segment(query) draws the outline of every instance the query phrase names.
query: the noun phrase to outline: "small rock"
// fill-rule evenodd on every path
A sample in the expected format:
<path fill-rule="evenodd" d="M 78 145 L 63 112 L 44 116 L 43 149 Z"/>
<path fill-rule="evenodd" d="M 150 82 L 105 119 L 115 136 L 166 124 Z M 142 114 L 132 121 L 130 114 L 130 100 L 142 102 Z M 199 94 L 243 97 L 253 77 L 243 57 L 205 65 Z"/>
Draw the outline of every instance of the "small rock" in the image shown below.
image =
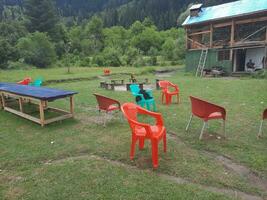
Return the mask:
<path fill-rule="evenodd" d="M 54 144 L 56 142 L 52 141 L 51 140 L 51 144 Z"/>

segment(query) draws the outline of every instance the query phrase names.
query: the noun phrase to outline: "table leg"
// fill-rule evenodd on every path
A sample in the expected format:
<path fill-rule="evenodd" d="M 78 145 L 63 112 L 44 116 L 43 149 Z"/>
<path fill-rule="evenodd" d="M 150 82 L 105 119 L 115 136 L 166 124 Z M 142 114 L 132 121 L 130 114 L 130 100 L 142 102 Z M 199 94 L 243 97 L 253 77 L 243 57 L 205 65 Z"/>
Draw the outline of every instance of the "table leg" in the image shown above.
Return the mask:
<path fill-rule="evenodd" d="M 21 98 L 19 98 L 19 102 L 20 112 L 23 112 L 23 99 Z"/>
<path fill-rule="evenodd" d="M 72 115 L 73 118 L 74 116 L 74 98 L 72 95 L 70 98 L 70 112 Z"/>
<path fill-rule="evenodd" d="M 42 127 L 43 127 L 45 122 L 44 109 L 44 101 L 40 101 L 39 104 L 40 118 L 40 122 Z"/>
<path fill-rule="evenodd" d="M 5 98 L 3 93 L 1 93 L 1 107 L 4 108 L 5 106 Z"/>

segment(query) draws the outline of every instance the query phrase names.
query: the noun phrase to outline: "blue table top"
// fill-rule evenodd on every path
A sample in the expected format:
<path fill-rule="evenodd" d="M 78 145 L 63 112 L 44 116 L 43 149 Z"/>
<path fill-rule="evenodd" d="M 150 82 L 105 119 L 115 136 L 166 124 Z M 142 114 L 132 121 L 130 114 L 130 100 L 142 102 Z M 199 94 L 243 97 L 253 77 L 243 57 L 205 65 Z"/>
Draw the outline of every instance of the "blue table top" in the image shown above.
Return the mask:
<path fill-rule="evenodd" d="M 4 83 L 0 82 L 0 91 L 3 91 L 8 92 L 14 94 L 30 97 L 42 100 L 46 100 L 49 101 L 57 99 L 64 98 L 78 93 L 73 91 L 68 91 L 50 88 L 42 87 L 38 87 L 25 85 L 21 85 L 12 83 Z"/>

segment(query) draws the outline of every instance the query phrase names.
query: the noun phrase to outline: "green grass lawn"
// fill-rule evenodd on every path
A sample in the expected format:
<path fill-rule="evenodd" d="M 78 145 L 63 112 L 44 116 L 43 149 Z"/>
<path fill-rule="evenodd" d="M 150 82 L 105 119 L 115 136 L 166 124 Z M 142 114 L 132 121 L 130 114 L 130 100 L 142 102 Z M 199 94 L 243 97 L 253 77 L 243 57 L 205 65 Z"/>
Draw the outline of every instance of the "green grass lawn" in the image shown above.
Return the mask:
<path fill-rule="evenodd" d="M 64 68 L 42 70 L 0 71 L 0 81 L 17 81 L 27 76 L 35 77 L 42 76 L 46 81 L 51 80 L 78 78 L 88 78 L 93 80 L 87 80 L 45 85 L 49 87 L 72 90 L 79 92 L 75 97 L 76 118 L 52 124 L 42 128 L 36 124 L 0 110 L 0 199 L 92 199 L 230 199 L 236 198 L 210 190 L 206 187 L 211 187 L 242 192 L 262 198 L 267 198 L 264 188 L 264 182 L 267 178 L 267 122 L 264 127 L 264 138 L 258 140 L 256 136 L 259 126 L 261 113 L 267 106 L 267 81 L 247 78 L 242 79 L 224 78 L 196 78 L 181 71 L 175 72 L 172 76 L 159 79 L 167 79 L 179 85 L 181 92 L 181 103 L 168 106 L 162 105 L 160 101 L 160 91 L 153 91 L 158 110 L 163 116 L 168 131 L 167 154 L 163 153 L 162 142 L 159 151 L 159 169 L 152 170 L 150 142 L 146 142 L 144 151 L 137 150 L 134 161 L 130 161 L 129 155 L 131 138 L 130 130 L 126 121 L 121 121 L 118 114 L 107 123 L 107 128 L 102 127 L 96 107 L 96 100 L 92 94 L 96 92 L 119 100 L 123 102 L 134 102 L 134 99 L 129 92 L 117 92 L 104 90 L 98 87 L 104 70 L 100 68 L 72 68 L 72 73 L 68 74 Z M 185 132 L 185 128 L 190 115 L 190 108 L 189 95 L 197 96 L 226 107 L 227 113 L 227 140 L 209 140 L 199 141 L 198 139 L 202 123 L 200 119 L 193 119 L 189 132 Z M 111 78 L 129 79 L 129 75 L 124 73 L 135 73 L 138 79 L 148 78 L 154 84 L 157 77 L 151 73 L 151 68 L 111 68 L 113 74 Z M 212 134 L 221 134 L 220 121 L 210 121 L 208 132 Z M 226 158 L 237 165 L 247 169 L 249 173 L 233 169 L 218 158 Z M 178 184 L 172 180 L 165 178 L 165 176 L 184 179 L 186 183 Z M 63 108 L 68 102 L 64 100 L 51 103 Z M 252 173 L 259 181 L 249 178 Z"/>

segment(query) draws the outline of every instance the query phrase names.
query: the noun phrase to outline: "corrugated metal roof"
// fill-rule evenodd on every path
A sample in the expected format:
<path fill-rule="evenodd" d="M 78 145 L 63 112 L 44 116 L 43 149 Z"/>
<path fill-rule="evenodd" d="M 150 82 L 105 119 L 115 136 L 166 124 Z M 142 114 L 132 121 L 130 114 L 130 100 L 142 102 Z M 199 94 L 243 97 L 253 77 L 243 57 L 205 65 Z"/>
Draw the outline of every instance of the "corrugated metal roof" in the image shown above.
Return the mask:
<path fill-rule="evenodd" d="M 188 25 L 196 24 L 206 22 L 206 21 L 217 20 L 225 18 L 232 18 L 232 17 L 254 13 L 262 11 L 267 10 L 267 0 L 239 0 L 241 1 L 237 1 L 229 3 L 219 5 L 210 7 L 202 8 L 202 12 L 200 12 L 199 16 L 192 17 L 188 16 L 184 23 L 182 24 L 183 26 Z"/>

